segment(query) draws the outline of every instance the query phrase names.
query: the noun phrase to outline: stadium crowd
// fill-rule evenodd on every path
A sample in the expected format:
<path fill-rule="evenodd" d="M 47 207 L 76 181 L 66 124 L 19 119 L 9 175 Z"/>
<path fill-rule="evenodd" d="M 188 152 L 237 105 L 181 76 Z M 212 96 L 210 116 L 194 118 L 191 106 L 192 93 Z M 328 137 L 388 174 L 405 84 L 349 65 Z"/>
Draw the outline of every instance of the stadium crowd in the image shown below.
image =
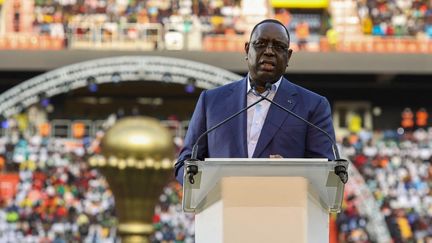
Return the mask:
<path fill-rule="evenodd" d="M 347 193 L 344 197 L 344 202 L 342 207 L 342 211 L 336 215 L 336 226 L 337 242 L 344 243 L 367 243 L 372 242 L 366 228 L 367 226 L 367 217 L 360 213 L 357 207 L 358 200 L 354 193 Z M 348 188 L 345 189 L 348 191 Z"/>
<path fill-rule="evenodd" d="M 409 36 L 426 35 L 432 38 L 432 4 L 430 1 L 422 0 L 407 0 L 389 1 L 367 0 L 360 0 L 358 3 L 358 10 L 362 25 L 363 33 L 365 34 L 377 36 Z"/>
<path fill-rule="evenodd" d="M 113 43 L 119 48 L 127 47 L 114 41 L 144 41 L 149 42 L 149 48 L 167 47 L 172 42 L 181 46 L 172 48 L 183 49 L 186 44 L 192 49 L 201 47 L 219 40 L 211 37 L 224 37 L 232 43 L 238 41 L 242 42 L 253 24 L 249 19 L 253 17 L 253 13 L 247 13 L 243 0 L 213 0 L 203 1 L 181 0 L 139 0 L 135 1 L 117 0 L 34 0 L 34 16 L 23 16 L 27 13 L 15 9 L 14 21 L 6 22 L 6 26 L 14 22 L 12 29 L 16 32 L 31 32 L 37 36 L 47 36 L 51 38 L 65 40 L 64 47 L 68 48 L 79 48 L 81 44 L 71 45 L 78 40 L 83 40 L 90 43 Z M 358 0 L 356 6 L 363 34 L 381 37 L 404 37 L 427 40 L 432 38 L 432 2 L 425 0 L 402 0 L 394 1 Z M 310 41 L 317 42 L 326 35 L 328 39 L 337 39 L 333 28 L 327 28 L 327 22 L 331 22 L 332 17 L 329 8 L 313 18 L 307 18 L 308 14 L 302 15 L 290 14 L 291 9 L 275 8 L 262 17 L 273 15 L 291 29 L 293 38 L 301 49 Z M 35 20 L 29 26 L 20 23 L 30 17 Z M 331 31 L 326 34 L 327 29 Z"/>
<path fill-rule="evenodd" d="M 432 242 L 432 193 L 430 189 L 432 185 L 432 128 L 419 128 L 413 131 L 393 130 L 374 133 L 363 131 L 358 134 L 353 134 L 343 139 L 342 146 L 345 153 L 362 175 L 380 207 L 381 211 L 385 218 L 389 231 L 394 242 Z M 353 234 L 357 234 L 358 228 L 364 228 L 365 223 L 358 213 L 350 214 L 348 206 L 339 219 L 339 230 L 343 234 L 342 238 L 349 239 Z M 353 219 L 357 219 L 357 225 L 349 225 Z"/>
<path fill-rule="evenodd" d="M 0 138 L 0 155 L 4 160 L 2 172 L 17 173 L 19 178 L 14 196 L 10 198 L 1 197 L 0 216 L 0 242 L 113 242 L 116 237 L 116 220 L 114 212 L 114 198 L 105 180 L 97 170 L 89 168 L 86 158 L 86 146 L 84 141 L 69 142 L 61 139 L 52 139 L 38 135 L 28 136 L 20 132 L 17 126 L 11 125 L 9 135 Z"/>
<path fill-rule="evenodd" d="M 227 28 L 232 29 L 239 26 L 237 22 L 240 16 L 240 1 L 236 0 L 231 0 L 219 1 L 215 0 L 207 1 L 186 1 L 152 0 L 130 1 L 98 0 L 76 0 L 62 1 L 36 0 L 35 5 L 35 19 L 34 26 L 37 33 L 63 37 L 65 36 L 65 32 L 71 26 L 83 23 L 87 26 L 98 25 L 105 23 L 109 23 L 114 26 L 130 23 L 147 24 L 151 23 L 162 24 L 172 26 L 176 29 L 187 32 L 192 28 L 198 28 L 206 33 L 224 33 Z M 83 28 L 78 31 L 84 31 Z"/>
<path fill-rule="evenodd" d="M 155 209 L 155 214 L 153 218 L 153 222 L 155 231 L 151 238 L 151 242 L 156 243 L 160 242 L 173 243 L 181 242 L 184 243 L 194 243 L 194 214 L 187 214 L 183 213 L 181 201 L 182 201 L 182 188 L 180 184 L 176 182 L 170 182 L 165 188 L 159 199 L 159 203 Z"/>

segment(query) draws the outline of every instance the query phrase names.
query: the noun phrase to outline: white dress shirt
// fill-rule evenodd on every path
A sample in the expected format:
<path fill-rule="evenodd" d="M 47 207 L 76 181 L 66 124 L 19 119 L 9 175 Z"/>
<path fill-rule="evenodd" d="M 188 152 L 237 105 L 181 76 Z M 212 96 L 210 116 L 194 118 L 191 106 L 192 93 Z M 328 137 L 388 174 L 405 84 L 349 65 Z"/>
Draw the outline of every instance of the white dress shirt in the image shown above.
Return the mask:
<path fill-rule="evenodd" d="M 255 149 L 265 120 L 270 107 L 271 103 L 265 100 L 252 107 L 247 111 L 247 134 L 248 156 L 250 158 L 252 158 Z M 247 88 L 247 107 L 261 98 L 253 94 L 250 83 L 249 75 L 248 77 Z M 273 100 L 273 99 L 280 84 L 282 79 L 282 76 L 277 82 L 273 84 L 269 94 L 267 97 L 268 99 Z M 262 94 L 265 95 L 265 93 Z"/>

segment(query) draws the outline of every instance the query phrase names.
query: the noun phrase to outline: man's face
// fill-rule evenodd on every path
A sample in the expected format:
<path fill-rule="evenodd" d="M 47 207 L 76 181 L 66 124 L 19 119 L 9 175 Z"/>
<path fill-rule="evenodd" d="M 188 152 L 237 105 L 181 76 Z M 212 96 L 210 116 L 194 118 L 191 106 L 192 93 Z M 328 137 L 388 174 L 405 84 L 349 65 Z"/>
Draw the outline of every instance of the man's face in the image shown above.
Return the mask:
<path fill-rule="evenodd" d="M 292 53 L 292 51 L 289 47 L 289 42 L 287 34 L 282 25 L 271 23 L 262 23 L 256 28 L 249 42 L 245 44 L 245 52 L 246 50 L 250 78 L 262 86 L 267 82 L 275 83 L 284 73 Z"/>

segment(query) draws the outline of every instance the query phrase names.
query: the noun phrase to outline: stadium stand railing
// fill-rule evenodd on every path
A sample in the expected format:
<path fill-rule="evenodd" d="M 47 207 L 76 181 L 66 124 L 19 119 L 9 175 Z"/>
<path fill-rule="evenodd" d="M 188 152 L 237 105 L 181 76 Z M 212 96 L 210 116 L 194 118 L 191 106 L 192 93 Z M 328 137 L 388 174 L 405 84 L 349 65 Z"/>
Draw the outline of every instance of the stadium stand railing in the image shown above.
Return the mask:
<path fill-rule="evenodd" d="M 162 47 L 163 42 L 162 38 L 164 30 L 162 25 L 157 23 L 145 24 L 133 24 L 133 23 L 121 25 L 114 23 L 91 24 L 83 23 L 69 25 L 68 44 L 69 48 L 74 49 L 87 49 L 91 48 L 102 49 L 113 49 L 128 50 L 132 49 L 147 50 L 154 50 Z"/>

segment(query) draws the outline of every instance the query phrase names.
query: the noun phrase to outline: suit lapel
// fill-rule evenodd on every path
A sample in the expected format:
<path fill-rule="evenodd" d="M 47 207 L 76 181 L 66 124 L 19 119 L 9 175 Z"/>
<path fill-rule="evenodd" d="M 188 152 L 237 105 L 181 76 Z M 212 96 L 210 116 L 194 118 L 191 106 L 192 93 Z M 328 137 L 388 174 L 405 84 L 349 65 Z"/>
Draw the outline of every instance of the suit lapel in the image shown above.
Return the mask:
<path fill-rule="evenodd" d="M 254 152 L 253 157 L 260 157 L 260 156 L 279 129 L 289 114 L 287 112 L 272 104 L 271 104 L 266 118 L 256 147 Z M 279 104 L 289 110 L 293 109 L 297 102 L 296 89 L 294 85 L 284 78 L 283 77 L 280 85 L 273 100 L 275 102 Z"/>
<path fill-rule="evenodd" d="M 247 78 L 245 78 L 233 86 L 224 103 L 227 111 L 227 117 L 232 115 L 237 112 L 246 107 L 246 86 Z M 236 118 L 233 119 L 231 128 L 233 136 L 232 138 L 239 149 L 237 154 L 233 157 L 247 157 L 247 140 L 246 136 L 247 132 L 247 111 L 245 111 Z"/>

